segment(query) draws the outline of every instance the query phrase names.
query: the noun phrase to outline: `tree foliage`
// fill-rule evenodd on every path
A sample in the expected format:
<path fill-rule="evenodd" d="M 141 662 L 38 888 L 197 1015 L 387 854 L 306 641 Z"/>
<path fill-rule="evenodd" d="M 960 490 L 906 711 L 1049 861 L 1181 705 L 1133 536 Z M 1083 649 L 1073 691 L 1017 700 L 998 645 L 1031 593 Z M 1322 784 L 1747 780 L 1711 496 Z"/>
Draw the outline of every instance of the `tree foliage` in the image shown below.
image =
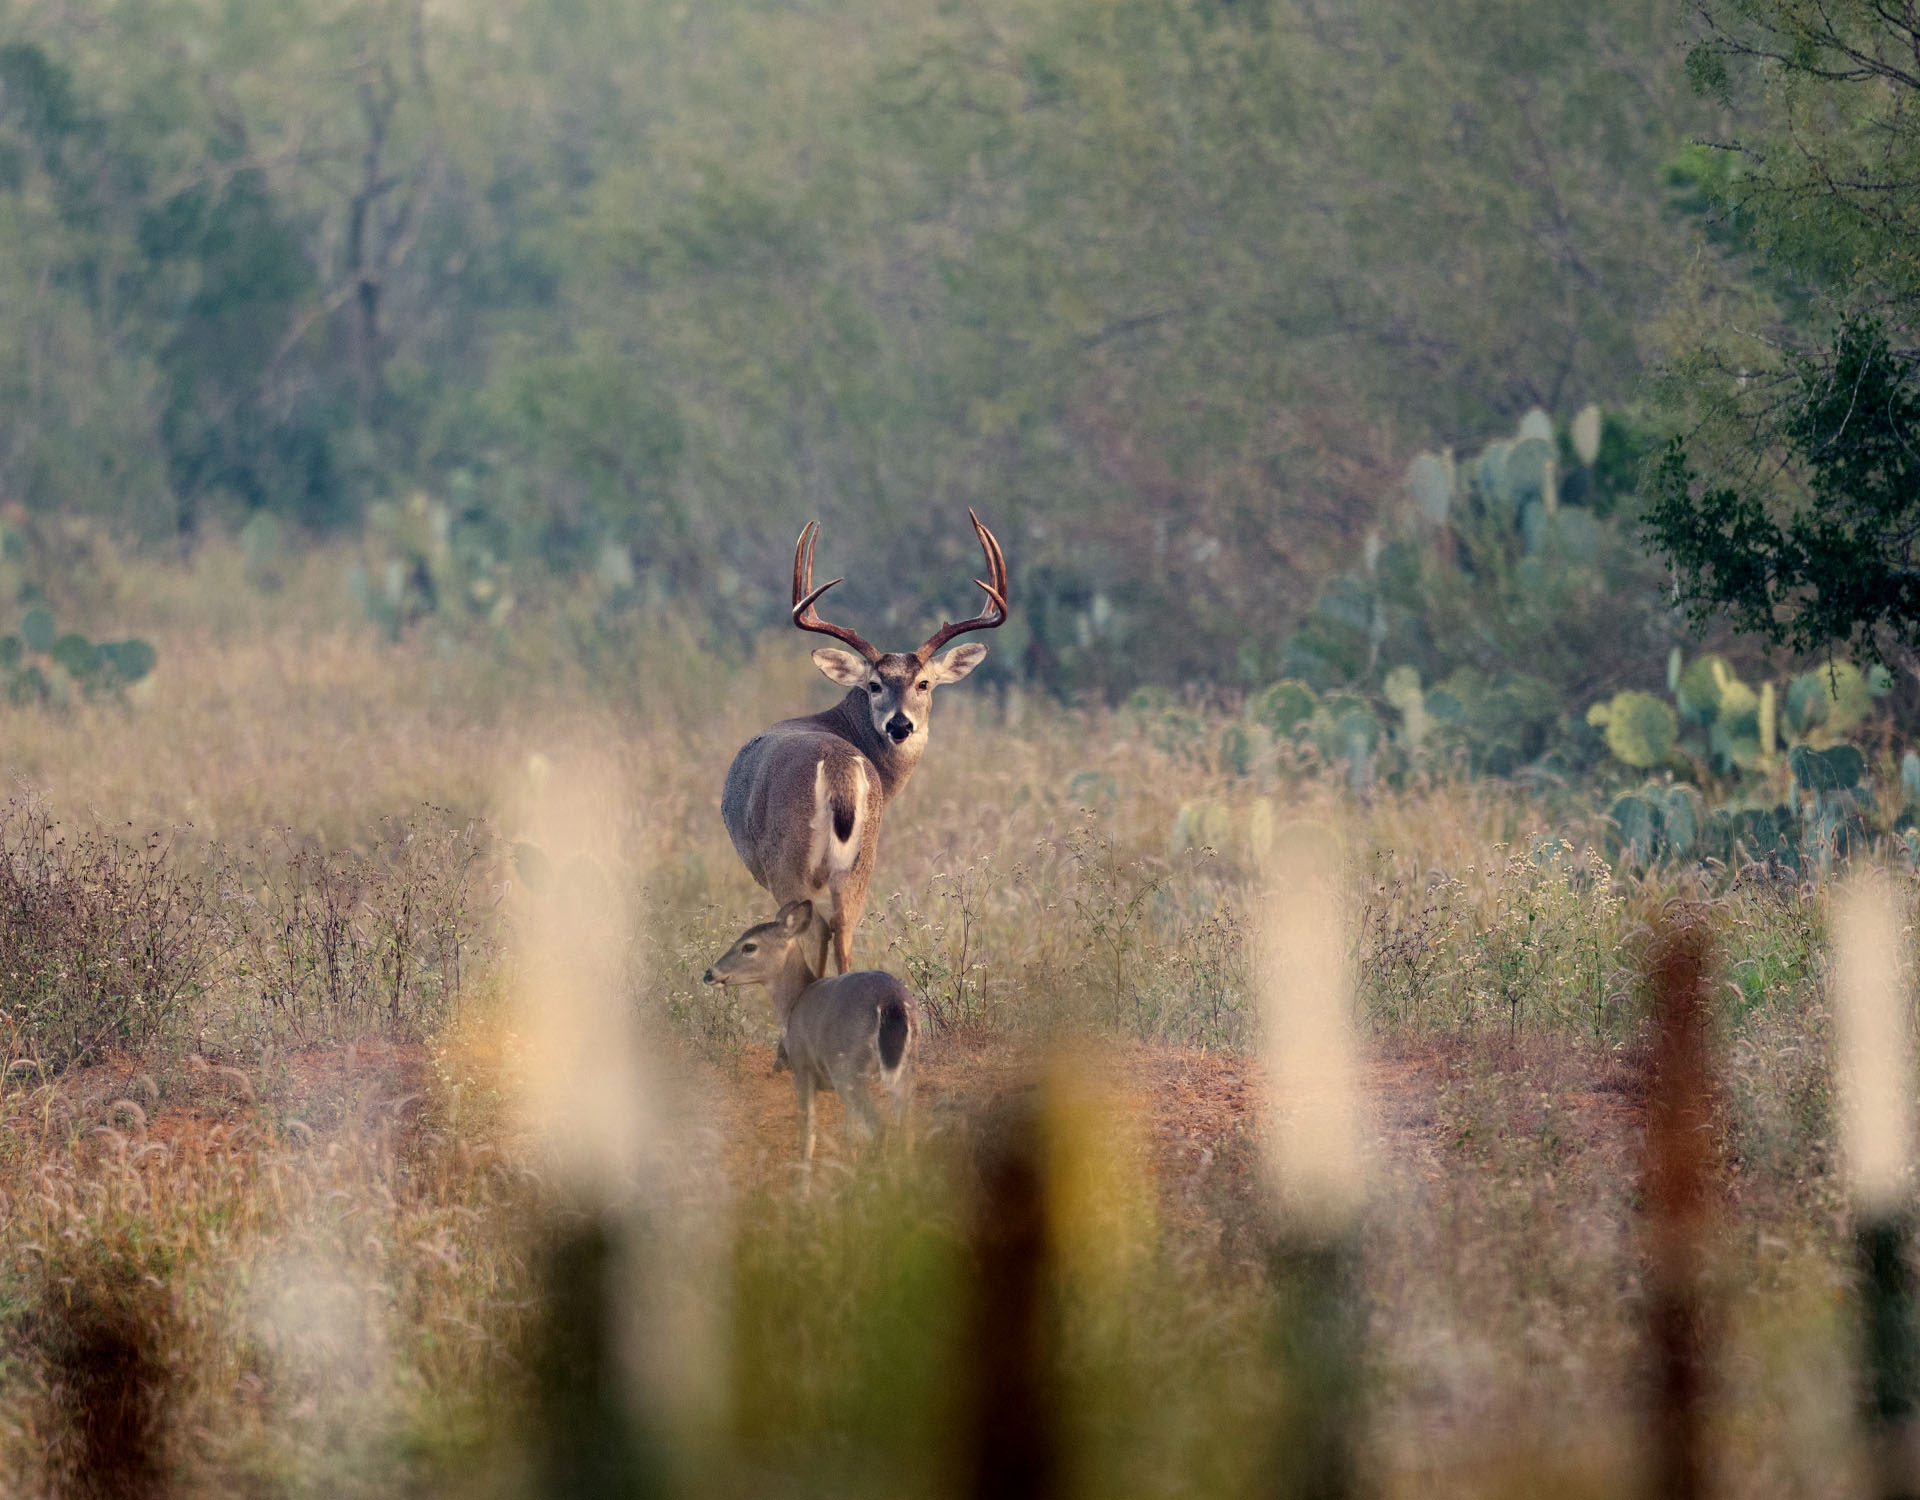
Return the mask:
<path fill-rule="evenodd" d="M 1805 653 L 1851 644 L 1920 669 L 1920 579 L 1914 550 L 1920 523 L 1920 375 L 1914 364 L 1920 349 L 1920 118 L 1920 24 L 1911 11 L 1875 3 L 1771 2 L 1704 6 L 1688 71 L 1738 122 L 1716 154 L 1695 158 L 1695 177 L 1724 247 L 1755 273 L 1737 308 L 1724 300 L 1675 359 L 1668 386 L 1688 430 L 1658 462 L 1647 518 L 1650 538 L 1671 558 L 1682 595 L 1698 618 L 1723 611 L 1741 628 Z"/>
<path fill-rule="evenodd" d="M 1669 53 L 1677 6 L 1550 7 L 1500 0 L 1332 8 L 1314 0 L 1003 0 L 963 10 L 925 0 L 778 8 L 754 1 L 426 5 L 421 0 L 15 4 L 0 11 L 0 266 L 31 319 L 0 334 L 0 491 L 33 507 L 92 510 L 157 536 L 269 513 L 324 530 L 422 490 L 445 501 L 464 549 L 571 573 L 622 550 L 645 593 L 692 600 L 745 629 L 780 618 L 785 548 L 815 514 L 854 612 L 904 639 L 951 609 L 969 563 L 963 507 L 978 504 L 1007 540 L 1021 607 L 994 657 L 1066 689 L 1113 690 L 1138 677 L 1260 680 L 1323 575 L 1356 546 L 1411 447 L 1479 436 L 1538 404 L 1558 411 L 1626 395 L 1687 234 L 1658 176 L 1694 106 Z"/>
<path fill-rule="evenodd" d="M 1698 618 L 1725 610 L 1739 628 L 1806 654 L 1847 642 L 1912 654 L 1920 649 L 1920 392 L 1911 357 L 1894 352 L 1879 324 L 1861 321 L 1844 325 L 1829 360 L 1811 355 L 1796 361 L 1796 386 L 1777 414 L 1779 439 L 1803 500 L 1795 506 L 1770 505 L 1761 485 L 1701 486 L 1679 439 L 1663 454 L 1645 517 L 1650 533 L 1673 561 L 1686 600 Z"/>

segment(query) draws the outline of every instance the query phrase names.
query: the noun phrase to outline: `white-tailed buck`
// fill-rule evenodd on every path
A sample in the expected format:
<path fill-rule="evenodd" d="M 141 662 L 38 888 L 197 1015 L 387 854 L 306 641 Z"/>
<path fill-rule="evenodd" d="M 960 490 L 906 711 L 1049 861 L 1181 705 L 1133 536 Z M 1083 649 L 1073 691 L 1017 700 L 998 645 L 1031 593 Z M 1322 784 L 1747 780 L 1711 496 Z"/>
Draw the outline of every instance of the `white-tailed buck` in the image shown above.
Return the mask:
<path fill-rule="evenodd" d="M 958 623 L 945 623 L 913 653 L 882 653 L 851 629 L 822 620 L 814 605 L 840 578 L 814 588 L 811 575 L 818 521 L 802 529 L 795 551 L 792 616 L 795 626 L 843 641 L 859 654 L 823 647 L 812 654 L 822 673 L 850 690 L 836 706 L 818 714 L 781 721 L 746 744 L 732 761 L 723 791 L 722 814 L 732 842 L 754 879 L 782 903 L 811 902 L 816 922 L 814 969 L 824 974 L 829 941 L 838 972 L 849 969 L 852 934 L 860 919 L 875 859 L 882 812 L 911 776 L 926 746 L 931 690 L 966 676 L 986 654 L 986 646 L 972 642 L 935 656 L 957 634 L 1001 626 L 1007 618 L 1007 570 L 997 539 L 968 511 L 986 558 L 987 580 L 974 580 L 989 598 L 985 612 Z"/>
<path fill-rule="evenodd" d="M 869 1081 L 877 1079 L 891 1098 L 894 1123 L 903 1123 L 910 1103 L 918 1029 L 910 991 L 895 977 L 880 971 L 855 971 L 823 979 L 812 966 L 815 915 L 808 901 L 786 903 L 772 921 L 749 928 L 703 976 L 707 984 L 765 984 L 782 1027 L 783 1045 L 794 1075 L 801 1136 L 801 1162 L 810 1168 L 815 1142 L 814 1094 L 822 1088 L 840 1095 L 850 1125 L 869 1137 L 879 1135 L 881 1123 L 870 1093 Z"/>

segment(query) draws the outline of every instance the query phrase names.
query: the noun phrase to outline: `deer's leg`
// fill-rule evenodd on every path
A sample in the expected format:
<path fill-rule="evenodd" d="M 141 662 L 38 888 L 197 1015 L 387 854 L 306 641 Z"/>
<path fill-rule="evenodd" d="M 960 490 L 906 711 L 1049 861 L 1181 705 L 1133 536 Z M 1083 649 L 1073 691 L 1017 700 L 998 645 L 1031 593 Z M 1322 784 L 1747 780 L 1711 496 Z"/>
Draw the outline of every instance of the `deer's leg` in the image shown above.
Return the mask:
<path fill-rule="evenodd" d="M 809 962 L 815 977 L 824 977 L 827 972 L 827 964 L 834 941 L 834 926 L 822 917 L 816 917 L 813 925 L 807 936 Z"/>
<path fill-rule="evenodd" d="M 914 1092 L 913 1074 L 909 1068 L 903 1067 L 897 1076 L 891 1090 L 893 1126 L 905 1146 L 910 1148 L 912 1144 L 910 1113 Z"/>
<path fill-rule="evenodd" d="M 838 973 L 846 973 L 852 968 L 851 953 L 853 935 L 861 920 L 871 874 L 873 852 L 877 847 L 878 818 L 874 818 L 865 832 L 862 852 L 857 863 L 840 878 L 834 889 L 834 909 L 833 936 Z"/>
<path fill-rule="evenodd" d="M 878 1139 L 882 1131 L 882 1122 L 873 1102 L 868 1076 L 859 1070 L 849 1069 L 834 1079 L 834 1087 L 845 1105 L 845 1116 L 850 1132 L 856 1134 L 864 1141 L 870 1142 Z"/>
<path fill-rule="evenodd" d="M 794 1071 L 799 1126 L 803 1183 L 809 1181 L 815 1145 L 815 1089 L 810 1069 L 797 1066 Z"/>

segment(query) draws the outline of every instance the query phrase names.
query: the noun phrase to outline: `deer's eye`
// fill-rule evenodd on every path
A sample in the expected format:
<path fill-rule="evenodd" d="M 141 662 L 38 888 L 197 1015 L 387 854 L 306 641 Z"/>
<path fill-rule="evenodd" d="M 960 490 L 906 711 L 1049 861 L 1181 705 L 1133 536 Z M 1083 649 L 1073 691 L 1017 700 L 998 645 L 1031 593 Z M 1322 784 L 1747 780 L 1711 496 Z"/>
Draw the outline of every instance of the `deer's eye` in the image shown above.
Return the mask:
<path fill-rule="evenodd" d="M 882 689 L 880 684 L 876 682 L 868 684 L 870 693 L 877 696 L 881 693 Z"/>
<path fill-rule="evenodd" d="M 918 690 L 925 691 L 929 689 L 929 683 L 923 680 L 916 685 Z"/>
<path fill-rule="evenodd" d="M 743 944 L 742 953 L 751 953 L 755 952 L 758 944 L 752 943 Z"/>

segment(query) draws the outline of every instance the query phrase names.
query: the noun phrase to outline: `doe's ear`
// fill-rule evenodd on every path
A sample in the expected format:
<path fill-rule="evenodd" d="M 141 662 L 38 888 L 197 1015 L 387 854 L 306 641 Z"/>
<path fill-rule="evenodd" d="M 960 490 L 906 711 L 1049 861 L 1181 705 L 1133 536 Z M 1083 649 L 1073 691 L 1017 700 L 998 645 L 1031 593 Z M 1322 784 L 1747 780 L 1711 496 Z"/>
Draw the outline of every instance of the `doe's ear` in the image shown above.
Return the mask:
<path fill-rule="evenodd" d="M 858 687 L 865 682 L 869 671 L 868 664 L 857 655 L 834 648 L 818 648 L 812 652 L 813 659 L 823 674 L 835 682 L 848 687 Z"/>
<path fill-rule="evenodd" d="M 802 899 L 784 904 L 775 918 L 781 923 L 783 932 L 789 937 L 797 936 L 811 926 L 813 919 L 813 907 L 811 901 Z"/>
<path fill-rule="evenodd" d="M 974 642 L 953 648 L 929 664 L 935 685 L 958 681 L 970 673 L 987 654 L 988 648 L 985 644 Z"/>

